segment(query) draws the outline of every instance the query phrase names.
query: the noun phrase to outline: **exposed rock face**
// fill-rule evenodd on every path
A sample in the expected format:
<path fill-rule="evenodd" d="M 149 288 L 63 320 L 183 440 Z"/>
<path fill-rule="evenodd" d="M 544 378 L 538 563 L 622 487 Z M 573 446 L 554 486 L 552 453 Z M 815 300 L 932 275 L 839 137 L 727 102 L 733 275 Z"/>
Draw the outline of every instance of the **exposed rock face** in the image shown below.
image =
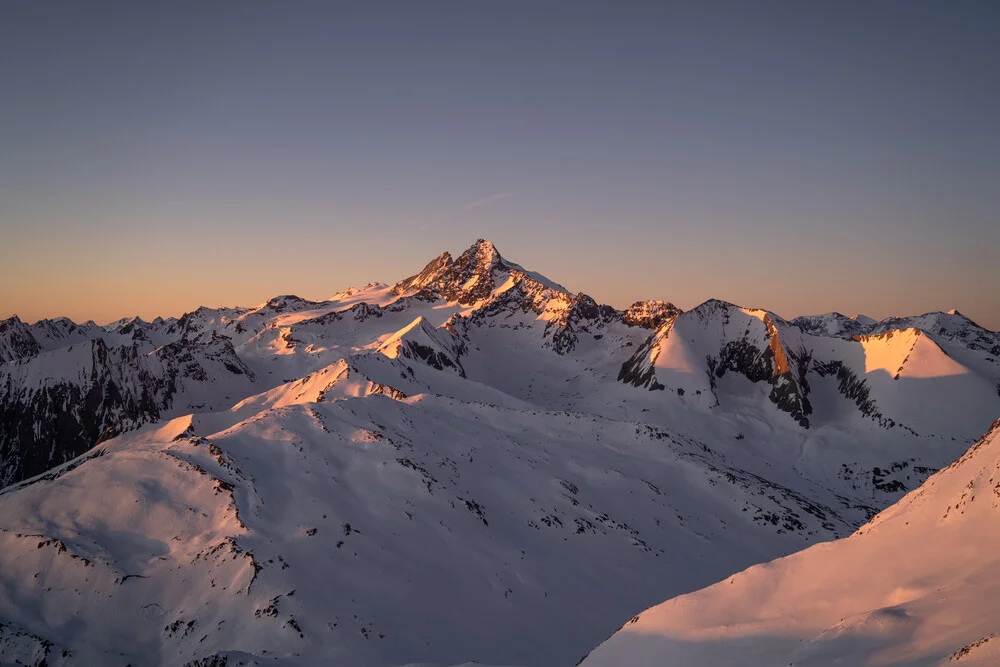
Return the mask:
<path fill-rule="evenodd" d="M 834 360 L 827 362 L 816 362 L 812 369 L 820 377 L 835 375 L 838 381 L 838 391 L 844 396 L 855 403 L 862 414 L 873 419 L 883 425 L 891 426 L 893 423 L 887 423 L 875 403 L 870 397 L 870 389 L 866 380 L 861 379 L 841 361 Z"/>
<path fill-rule="evenodd" d="M 26 358 L 36 355 L 40 352 L 40 347 L 27 326 L 16 315 L 0 323 L 0 361 L 4 362 Z"/>
<path fill-rule="evenodd" d="M 833 336 L 847 339 L 865 333 L 870 330 L 871 324 L 867 323 L 867 318 L 863 321 L 845 316 L 839 313 L 831 313 L 823 315 L 798 317 L 791 321 L 792 325 L 809 334 L 824 336 Z"/>
<path fill-rule="evenodd" d="M 391 358 L 400 358 L 421 363 L 441 371 L 445 370 L 455 372 L 461 377 L 465 377 L 465 372 L 460 361 L 461 356 L 465 350 L 464 341 L 447 329 L 436 329 L 428 324 L 424 317 L 419 317 L 396 333 L 380 346 L 379 352 Z"/>
<path fill-rule="evenodd" d="M 418 274 L 396 284 L 393 288 L 393 292 L 400 295 L 417 292 L 423 292 L 448 301 L 456 301 L 462 304 L 470 305 L 489 297 L 497 286 L 499 274 L 509 274 L 514 268 L 505 262 L 491 242 L 480 239 L 454 261 L 448 252 L 443 253 L 432 261 Z"/>
<path fill-rule="evenodd" d="M 669 337 L 672 321 L 663 326 L 656 332 L 648 337 L 629 359 L 623 363 L 617 377 L 618 381 L 651 390 L 664 390 L 665 386 L 656 380 L 655 364 L 660 353 L 658 343 Z"/>
<path fill-rule="evenodd" d="M 568 306 L 555 318 L 546 323 L 545 334 L 550 337 L 550 345 L 557 354 L 566 354 L 572 351 L 576 345 L 579 334 L 594 334 L 609 323 L 622 320 L 622 314 L 610 306 L 597 304 L 590 296 L 581 293 L 572 298 Z"/>
<path fill-rule="evenodd" d="M 649 329 L 656 329 L 676 318 L 683 311 L 671 303 L 660 300 L 651 300 L 649 301 L 638 301 L 632 304 L 623 314 L 623 321 L 630 326 L 637 326 Z"/>
<path fill-rule="evenodd" d="M 802 376 L 797 368 L 792 368 L 771 315 L 765 315 L 762 320 L 766 328 L 766 346 L 762 347 L 759 340 L 747 335 L 724 343 L 717 357 L 709 355 L 706 360 L 709 370 L 713 391 L 716 386 L 716 381 L 728 372 L 738 373 L 753 382 L 771 384 L 771 389 L 768 398 L 777 408 L 787 413 L 803 427 L 809 428 L 808 416 L 811 412 L 811 407 L 798 379 Z"/>
<path fill-rule="evenodd" d="M 41 473 L 83 453 L 95 445 L 106 431 L 122 432 L 159 419 L 176 404 L 180 407 L 178 396 L 202 386 L 227 383 L 227 378 L 238 376 L 248 389 L 256 383 L 253 373 L 237 355 L 229 339 L 213 333 L 202 340 L 182 339 L 146 354 L 138 344 L 110 347 L 100 338 L 62 350 L 0 366 L 0 487 Z"/>
<path fill-rule="evenodd" d="M 40 363 L 29 360 L 0 368 L 0 457 L 4 464 L 0 477 L 0 486 L 35 475 L 87 451 L 107 428 L 127 429 L 159 418 L 163 401 L 156 397 L 156 381 L 134 347 L 109 348 L 100 338 L 59 356 L 58 360 L 75 365 L 73 377 L 50 377 L 40 384 L 32 381 Z"/>
<path fill-rule="evenodd" d="M 576 344 L 578 333 L 592 333 L 603 325 L 613 321 L 622 321 L 623 315 L 610 306 L 597 304 L 592 298 L 584 294 L 573 295 L 561 287 L 525 270 L 518 265 L 505 260 L 491 242 L 480 239 L 455 260 L 446 252 L 434 259 L 420 273 L 395 285 L 392 292 L 412 298 L 437 299 L 478 306 L 472 317 L 472 323 L 478 324 L 502 314 L 553 312 L 545 327 L 546 344 L 558 354 L 570 353 Z M 652 306 L 645 314 L 636 309 L 633 320 L 636 325 L 641 321 L 654 321 L 673 306 Z"/>

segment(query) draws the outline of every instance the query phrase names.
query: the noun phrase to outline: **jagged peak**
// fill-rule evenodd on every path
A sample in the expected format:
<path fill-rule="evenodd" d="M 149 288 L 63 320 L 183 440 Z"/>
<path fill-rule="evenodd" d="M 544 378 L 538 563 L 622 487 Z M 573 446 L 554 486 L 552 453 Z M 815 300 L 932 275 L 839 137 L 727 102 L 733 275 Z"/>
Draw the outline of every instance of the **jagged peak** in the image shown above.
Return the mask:
<path fill-rule="evenodd" d="M 471 273 L 475 275 L 487 276 L 497 269 L 508 270 L 513 266 L 505 261 L 494 244 L 489 240 L 479 239 L 454 260 L 454 265 L 462 268 L 464 273 Z"/>
<path fill-rule="evenodd" d="M 77 328 L 87 328 L 97 326 L 91 321 L 85 322 L 79 325 L 69 318 L 64 316 L 59 317 L 38 319 L 32 326 L 53 329 L 59 327 L 66 329 Z"/>
<path fill-rule="evenodd" d="M 425 292 L 430 296 L 469 305 L 488 299 L 499 288 L 510 281 L 509 288 L 526 280 L 536 283 L 529 291 L 536 292 L 546 289 L 569 293 L 566 289 L 539 274 L 526 270 L 519 265 L 504 259 L 493 243 L 484 239 L 479 239 L 456 258 L 446 251 L 428 263 L 420 273 L 405 279 L 393 286 L 392 293 L 399 295 Z"/>
<path fill-rule="evenodd" d="M 104 330 L 114 333 L 126 335 L 143 328 L 147 327 L 149 324 L 137 315 L 134 316 L 122 318 L 106 326 Z"/>
<path fill-rule="evenodd" d="M 493 242 L 480 238 L 462 254 L 475 257 L 477 265 L 486 265 L 491 267 L 504 263 L 503 258 Z"/>

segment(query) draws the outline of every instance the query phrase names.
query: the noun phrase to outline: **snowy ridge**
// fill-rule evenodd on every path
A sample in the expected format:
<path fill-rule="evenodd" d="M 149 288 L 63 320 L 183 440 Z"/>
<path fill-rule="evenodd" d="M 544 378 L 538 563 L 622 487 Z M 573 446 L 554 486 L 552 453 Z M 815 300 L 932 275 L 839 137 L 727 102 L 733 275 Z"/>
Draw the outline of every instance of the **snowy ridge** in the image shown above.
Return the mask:
<path fill-rule="evenodd" d="M 586 667 L 609 665 L 739 665 L 747 667 L 781 665 L 890 664 L 911 667 L 953 664 L 992 666 L 1000 662 L 1000 643 L 996 621 L 1000 613 L 1000 570 L 998 516 L 1000 509 L 1000 419 L 962 458 L 927 480 L 923 486 L 883 512 L 849 538 L 816 546 L 775 562 L 756 566 L 704 590 L 676 598 L 633 617 L 621 630 L 590 654 L 582 664 Z"/>
<path fill-rule="evenodd" d="M 619 613 L 640 593 L 640 578 L 667 570 L 685 581 L 703 579 L 691 567 L 727 570 L 782 543 L 793 550 L 818 534 L 850 530 L 835 508 L 823 507 L 797 493 L 732 466 L 704 445 L 663 430 L 583 415 L 548 413 L 426 396 L 403 397 L 375 391 L 345 363 L 220 413 L 181 418 L 109 441 L 85 457 L 0 495 L 0 565 L 14 587 L 0 602 L 0 615 L 12 616 L 81 662 L 184 664 L 236 645 L 249 654 L 279 656 L 277 663 L 399 664 L 417 659 L 444 665 L 479 655 L 498 665 L 563 663 L 603 625 L 604 607 L 574 620 L 575 629 L 546 625 L 568 603 L 581 610 L 595 593 Z M 623 574 L 578 585 L 605 562 L 629 564 Z M 365 384 L 358 391 L 338 391 L 355 378 Z M 581 440 L 600 444 L 564 456 Z M 325 580 L 338 597 L 310 584 Z M 41 567 L 39 579 L 22 574 Z M 708 543 L 731 545 L 717 553 Z M 105 503 L 121 510 L 108 515 Z"/>
<path fill-rule="evenodd" d="M 933 384 L 964 396 L 956 405 L 968 418 L 968 427 L 981 428 L 998 408 L 992 395 L 1000 390 L 997 357 L 981 348 L 981 336 L 942 336 L 940 329 L 874 327 L 878 333 L 841 335 L 843 321 L 856 322 L 838 315 L 834 324 L 803 326 L 802 317 L 789 323 L 773 313 L 744 309 L 714 299 L 665 323 L 641 345 L 620 370 L 619 379 L 637 387 L 674 392 L 698 404 L 720 405 L 749 399 L 757 393 L 805 428 L 844 417 L 843 406 L 852 404 L 851 419 L 866 418 L 886 428 L 906 428 L 918 433 L 951 433 L 950 428 L 942 424 L 933 405 L 941 396 L 930 389 Z M 976 432 L 957 426 L 965 438 Z M 837 335 L 816 333 L 822 330 L 835 331 Z M 913 320 L 926 323 L 928 315 Z M 741 376 L 737 383 L 727 378 Z"/>
<path fill-rule="evenodd" d="M 391 359 L 402 358 L 426 364 L 439 370 L 451 370 L 465 378 L 465 372 L 461 365 L 459 358 L 463 350 L 460 340 L 446 329 L 434 330 L 421 315 L 402 329 L 393 334 L 378 348 L 378 352 Z"/>

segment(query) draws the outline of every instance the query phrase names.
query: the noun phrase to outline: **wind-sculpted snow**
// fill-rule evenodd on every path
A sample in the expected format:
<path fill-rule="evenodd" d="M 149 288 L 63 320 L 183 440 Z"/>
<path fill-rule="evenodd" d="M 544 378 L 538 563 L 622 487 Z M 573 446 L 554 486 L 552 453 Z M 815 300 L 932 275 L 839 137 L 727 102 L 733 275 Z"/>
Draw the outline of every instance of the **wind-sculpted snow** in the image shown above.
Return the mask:
<path fill-rule="evenodd" d="M 485 240 L 454 258 L 447 252 L 405 281 L 348 289 L 320 302 L 285 294 L 254 307 L 200 308 L 178 318 L 124 319 L 103 327 L 58 320 L 0 325 L 0 475 L 0 585 L 0 655 L 29 664 L 333 664 L 342 665 L 571 664 L 636 610 L 717 581 L 741 569 L 849 533 L 958 456 L 1000 411 L 998 360 L 986 332 L 953 316 L 911 318 L 902 329 L 857 319 L 803 318 L 793 320 L 712 300 L 686 313 L 665 301 L 644 301 L 620 312 L 509 261 Z"/>
<path fill-rule="evenodd" d="M 772 563 L 755 566 L 703 590 L 671 600 L 634 617 L 582 662 L 584 667 L 667 665 L 679 667 L 708 665 L 748 667 L 782 665 L 894 665 L 916 667 L 950 664 L 991 666 L 999 663 L 1000 573 L 1000 420 L 961 458 L 846 539 L 816 546 Z"/>

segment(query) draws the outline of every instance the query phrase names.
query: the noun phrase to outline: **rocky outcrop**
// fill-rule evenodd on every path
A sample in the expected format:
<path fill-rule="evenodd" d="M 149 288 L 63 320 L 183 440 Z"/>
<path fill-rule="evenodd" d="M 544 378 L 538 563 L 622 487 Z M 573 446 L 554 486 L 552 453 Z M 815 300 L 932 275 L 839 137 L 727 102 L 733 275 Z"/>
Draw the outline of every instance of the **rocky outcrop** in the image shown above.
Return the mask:
<path fill-rule="evenodd" d="M 111 347 L 100 338 L 47 354 L 0 366 L 0 487 L 42 473 L 89 450 L 109 430 L 119 433 L 159 419 L 181 404 L 185 395 L 212 392 L 211 385 L 225 385 L 228 378 L 237 378 L 237 383 L 249 389 L 257 382 L 253 373 L 239 357 L 229 339 L 213 332 L 198 339 L 182 339 L 147 353 L 137 344 Z"/>
<path fill-rule="evenodd" d="M 4 362 L 28 358 L 38 354 L 41 349 L 37 341 L 32 334 L 28 326 L 16 316 L 0 322 L 0 362 Z"/>
<path fill-rule="evenodd" d="M 437 370 L 456 372 L 461 378 L 466 376 L 459 357 L 465 352 L 465 342 L 448 328 L 436 329 L 427 323 L 423 317 L 419 317 L 396 333 L 380 346 L 378 351 L 389 358 L 399 358 L 424 364 Z"/>
<path fill-rule="evenodd" d="M 586 294 L 580 293 L 573 297 L 567 306 L 557 316 L 546 323 L 544 334 L 548 339 L 548 343 L 555 352 L 562 355 L 572 352 L 581 334 L 596 334 L 608 324 L 622 320 L 622 313 L 607 305 L 597 304 L 595 300 Z"/>
<path fill-rule="evenodd" d="M 488 298 L 497 286 L 498 273 L 510 274 L 512 267 L 504 261 L 495 247 L 491 242 L 479 239 L 475 244 L 455 259 L 446 251 L 433 260 L 418 274 L 396 284 L 392 289 L 393 293 L 401 295 L 417 292 L 425 292 L 447 301 L 456 301 L 462 304 L 470 305 Z"/>
<path fill-rule="evenodd" d="M 57 357 L 56 361 L 74 365 L 73 374 L 67 377 L 37 377 L 46 370 L 30 360 L 0 368 L 0 460 L 4 461 L 0 475 L 0 487 L 41 473 L 87 451 L 109 427 L 126 430 L 159 418 L 164 401 L 157 396 L 158 382 L 134 346 L 109 348 L 100 338 Z"/>
<path fill-rule="evenodd" d="M 625 324 L 650 329 L 656 329 L 676 318 L 683 311 L 670 302 L 660 300 L 636 301 L 623 313 L 622 319 Z"/>

